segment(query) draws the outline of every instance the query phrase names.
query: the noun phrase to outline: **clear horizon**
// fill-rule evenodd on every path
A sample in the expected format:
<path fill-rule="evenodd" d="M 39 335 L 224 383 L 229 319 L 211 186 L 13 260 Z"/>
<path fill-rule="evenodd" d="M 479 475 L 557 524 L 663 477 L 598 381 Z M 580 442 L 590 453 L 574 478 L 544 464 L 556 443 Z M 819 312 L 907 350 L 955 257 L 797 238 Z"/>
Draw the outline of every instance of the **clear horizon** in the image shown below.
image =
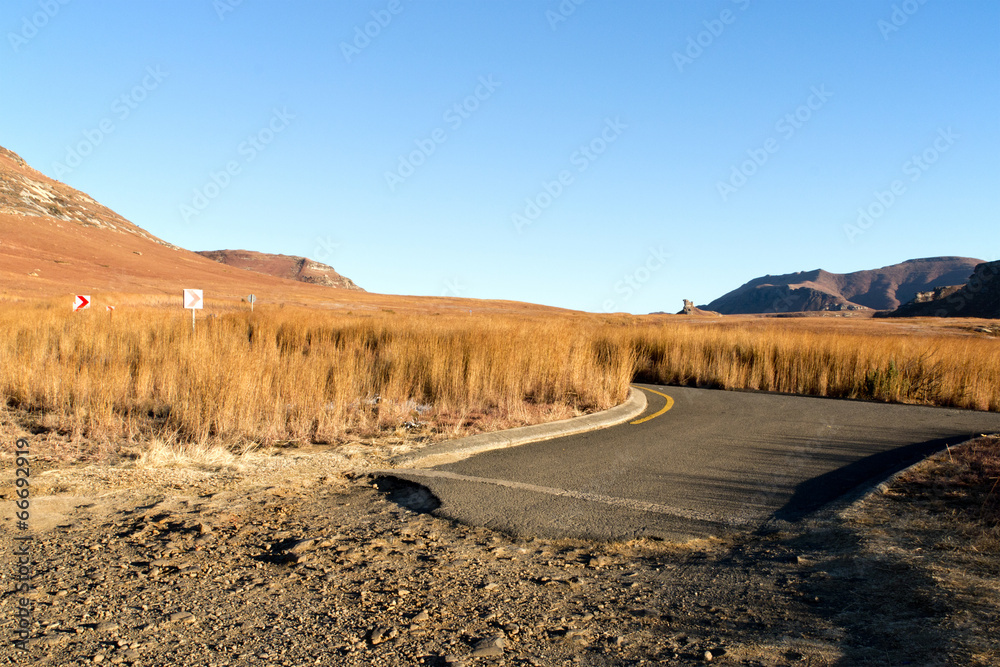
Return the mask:
<path fill-rule="evenodd" d="M 229 0 L 142 5 L 115 0 L 94 7 L 65 0 L 10 1 L 3 18 L 1 144 L 22 156 L 32 167 L 90 195 L 146 230 L 188 250 L 243 249 L 304 256 L 326 263 L 371 292 L 508 299 L 597 312 L 677 312 L 686 298 L 702 305 L 756 277 L 819 269 L 843 274 L 935 255 L 997 259 L 997 221 L 1000 217 L 1000 4 L 984 1 L 907 0 L 810 4 L 757 0 L 613 4 L 596 0 L 553 0 L 525 3 L 376 1 L 349 3 L 290 2 L 281 5 Z"/>

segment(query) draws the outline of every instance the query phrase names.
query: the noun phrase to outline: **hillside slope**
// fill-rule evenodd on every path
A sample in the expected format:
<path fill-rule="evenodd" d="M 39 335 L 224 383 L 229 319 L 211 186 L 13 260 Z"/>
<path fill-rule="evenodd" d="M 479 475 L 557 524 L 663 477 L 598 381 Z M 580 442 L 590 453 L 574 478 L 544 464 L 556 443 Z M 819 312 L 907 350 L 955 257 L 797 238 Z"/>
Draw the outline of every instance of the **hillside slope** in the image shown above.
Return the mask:
<path fill-rule="evenodd" d="M 217 262 L 233 267 L 297 281 L 342 289 L 365 291 L 350 279 L 336 272 L 333 267 L 304 257 L 278 254 L 273 254 L 244 250 L 216 250 L 214 251 L 197 251 L 197 254 Z"/>
<path fill-rule="evenodd" d="M 20 156 L 0 146 L 0 300 L 66 297 L 68 308 L 73 294 L 91 294 L 95 308 L 122 303 L 121 295 L 138 295 L 145 302 L 180 304 L 183 289 L 204 289 L 207 309 L 224 302 L 238 304 L 244 296 L 254 292 L 261 304 L 272 303 L 303 304 L 351 310 L 387 309 L 408 311 L 505 312 L 553 313 L 565 310 L 521 302 L 370 294 L 360 289 L 332 289 L 321 281 L 322 271 L 305 266 L 302 273 L 317 278 L 313 283 L 233 268 L 161 240 L 92 198 L 31 168 Z"/>
<path fill-rule="evenodd" d="M 841 274 L 818 270 L 757 278 L 722 296 L 702 308 L 726 314 L 751 314 L 851 310 L 891 310 L 915 298 L 918 293 L 942 286 L 963 284 L 981 260 L 959 257 L 937 257 L 911 260 L 877 269 Z"/>

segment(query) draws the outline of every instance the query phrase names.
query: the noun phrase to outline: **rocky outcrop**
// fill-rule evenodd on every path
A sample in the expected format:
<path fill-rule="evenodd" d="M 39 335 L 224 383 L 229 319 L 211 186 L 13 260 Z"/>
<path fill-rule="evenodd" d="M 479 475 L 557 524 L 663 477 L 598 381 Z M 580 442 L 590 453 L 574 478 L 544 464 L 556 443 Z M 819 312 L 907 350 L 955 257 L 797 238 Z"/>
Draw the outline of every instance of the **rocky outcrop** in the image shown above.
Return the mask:
<path fill-rule="evenodd" d="M 31 168 L 18 154 L 0 146 L 0 213 L 14 216 L 51 219 L 80 226 L 111 230 L 123 234 L 130 234 L 170 248 L 176 247 L 156 237 L 84 194 Z"/>
<path fill-rule="evenodd" d="M 684 299 L 683 301 L 684 305 L 683 309 L 676 314 L 681 315 L 695 315 L 721 317 L 721 314 L 717 312 L 704 310 L 699 308 L 690 300 Z"/>
<path fill-rule="evenodd" d="M 293 280 L 341 289 L 364 291 L 350 279 L 336 272 L 333 267 L 304 257 L 265 253 L 245 250 L 216 250 L 214 251 L 198 251 L 199 255 L 233 267 Z"/>
<path fill-rule="evenodd" d="M 971 276 L 963 285 L 943 287 L 920 293 L 910 302 L 889 313 L 880 313 L 879 316 L 892 317 L 957 317 L 1000 318 L 1000 261 L 982 263 L 976 266 Z"/>
<path fill-rule="evenodd" d="M 164 241 L 85 194 L 36 170 L 13 151 L 0 147 L 0 298 L 85 294 L 95 298 L 94 304 L 109 303 L 107 294 L 178 295 L 173 304 L 179 307 L 182 288 L 202 289 L 214 299 L 232 300 L 253 293 L 270 302 L 312 303 L 367 299 L 367 294 L 354 288 L 331 297 L 330 290 L 307 282 L 352 288 L 353 283 L 323 265 L 318 265 L 301 258 L 296 273 L 306 279 L 296 282 L 231 268 Z"/>

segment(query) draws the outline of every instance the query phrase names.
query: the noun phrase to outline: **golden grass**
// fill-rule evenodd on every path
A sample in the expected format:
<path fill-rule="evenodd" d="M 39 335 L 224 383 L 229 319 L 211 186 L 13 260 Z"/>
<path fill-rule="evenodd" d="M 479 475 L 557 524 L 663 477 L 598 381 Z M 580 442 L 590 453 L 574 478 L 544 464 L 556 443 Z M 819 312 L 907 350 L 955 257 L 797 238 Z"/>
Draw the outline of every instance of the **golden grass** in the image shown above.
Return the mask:
<path fill-rule="evenodd" d="M 938 405 L 1000 412 L 1000 340 L 986 336 L 971 335 L 957 329 L 923 330 L 908 322 L 836 321 L 760 319 L 712 324 L 668 324 L 658 327 L 648 326 L 630 335 L 641 363 L 637 375 L 645 381 L 732 389 L 750 389 L 820 396 Z"/>
<path fill-rule="evenodd" d="M 187 311 L 151 309 L 116 311 L 114 319 L 98 311 L 70 314 L 61 307 L 0 307 L 0 394 L 8 406 L 39 415 L 40 425 L 78 437 L 142 439 L 152 437 L 198 442 L 214 439 L 269 444 L 290 441 L 325 443 L 438 417 L 499 414 L 514 424 L 531 420 L 531 405 L 566 405 L 576 412 L 606 408 L 624 400 L 635 365 L 626 350 L 601 345 L 591 326 L 576 326 L 566 318 L 553 321 L 490 317 L 351 315 L 316 310 L 275 308 L 202 316 L 193 334 Z"/>
<path fill-rule="evenodd" d="M 320 309 L 261 307 L 254 314 L 235 309 L 199 313 L 198 329 L 192 334 L 188 310 L 147 307 L 120 308 L 113 317 L 96 310 L 73 314 L 61 303 L 0 304 L 0 401 L 36 428 L 94 441 L 193 443 L 222 442 L 229 446 L 284 443 L 332 443 L 394 431 L 421 421 L 441 433 L 462 433 L 469 424 L 498 428 L 607 408 L 624 400 L 630 382 L 637 381 L 932 404 L 1000 411 L 1000 340 L 955 329 L 929 331 L 904 322 L 820 322 L 816 320 L 731 319 L 707 321 L 587 315 L 455 315 L 372 313 L 353 314 Z"/>

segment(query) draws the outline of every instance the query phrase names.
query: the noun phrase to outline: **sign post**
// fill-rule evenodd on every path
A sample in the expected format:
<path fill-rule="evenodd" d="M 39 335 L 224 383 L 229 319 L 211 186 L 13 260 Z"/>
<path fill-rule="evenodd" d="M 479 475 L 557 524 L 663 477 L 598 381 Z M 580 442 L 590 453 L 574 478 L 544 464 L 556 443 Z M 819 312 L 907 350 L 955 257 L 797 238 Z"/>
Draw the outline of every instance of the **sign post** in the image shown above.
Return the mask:
<path fill-rule="evenodd" d="M 75 312 L 90 308 L 91 297 L 88 295 L 75 295 L 73 310 Z"/>
<path fill-rule="evenodd" d="M 251 312 L 253 312 L 254 308 L 254 304 L 256 300 L 256 296 L 254 294 L 250 294 L 247 298 L 247 299 L 251 306 Z"/>
<path fill-rule="evenodd" d="M 192 315 L 192 331 L 195 331 L 195 311 L 198 309 L 203 309 L 204 304 L 203 297 L 203 290 L 197 289 L 184 289 L 184 308 L 191 309 Z"/>

